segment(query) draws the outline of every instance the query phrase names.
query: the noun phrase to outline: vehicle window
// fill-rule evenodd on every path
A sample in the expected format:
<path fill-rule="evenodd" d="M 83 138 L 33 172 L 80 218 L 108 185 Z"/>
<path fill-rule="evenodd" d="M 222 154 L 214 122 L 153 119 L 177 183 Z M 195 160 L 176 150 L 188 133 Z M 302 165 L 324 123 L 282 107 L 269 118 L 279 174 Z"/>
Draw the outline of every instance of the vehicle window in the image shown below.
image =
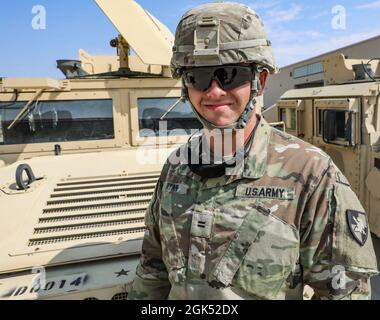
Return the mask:
<path fill-rule="evenodd" d="M 113 110 L 111 98 L 106 100 L 87 100 L 65 101 L 41 101 L 32 104 L 28 112 L 24 114 L 16 124 L 8 131 L 8 127 L 13 121 L 17 115 L 27 102 L 4 103 L 0 103 L 0 144 L 4 145 L 55 142 L 78 141 L 89 140 L 114 139 Z"/>
<path fill-rule="evenodd" d="M 348 130 L 351 129 L 351 124 L 348 113 L 343 111 L 337 111 L 336 114 L 337 134 L 337 138 L 348 140 L 349 138 L 347 135 Z"/>
<path fill-rule="evenodd" d="M 330 112 L 330 116 L 334 116 L 333 122 L 335 125 L 334 132 L 335 130 L 334 135 L 335 139 L 350 140 L 351 128 L 352 130 L 351 125 L 350 116 L 349 112 L 348 112 L 344 110 L 324 110 Z"/>
<path fill-rule="evenodd" d="M 323 64 L 320 62 L 316 62 L 318 63 L 307 64 L 309 65 L 299 67 L 294 69 L 292 75 L 293 73 L 293 78 L 295 79 L 299 78 L 304 77 L 315 74 L 323 73 L 324 69 L 323 68 Z"/>
<path fill-rule="evenodd" d="M 375 158 L 374 165 L 376 168 L 380 170 L 380 158 Z"/>
<path fill-rule="evenodd" d="M 285 108 L 283 109 L 281 109 L 280 117 L 281 117 L 280 121 L 282 121 L 285 123 L 286 129 L 295 130 L 296 130 L 297 126 L 296 128 L 297 123 L 296 120 L 296 116 L 297 114 L 295 109 Z"/>
<path fill-rule="evenodd" d="M 174 105 L 180 98 L 138 98 L 137 102 L 138 104 L 138 113 L 140 137 L 144 137 L 164 135 L 169 135 L 172 130 L 179 129 L 184 130 L 187 134 L 191 134 L 191 129 L 199 129 L 203 126 L 201 124 L 192 110 L 189 102 L 181 102 L 173 109 L 168 113 L 161 122 L 160 119 L 170 107 Z M 160 121 L 161 123 L 161 129 L 160 126 Z"/>

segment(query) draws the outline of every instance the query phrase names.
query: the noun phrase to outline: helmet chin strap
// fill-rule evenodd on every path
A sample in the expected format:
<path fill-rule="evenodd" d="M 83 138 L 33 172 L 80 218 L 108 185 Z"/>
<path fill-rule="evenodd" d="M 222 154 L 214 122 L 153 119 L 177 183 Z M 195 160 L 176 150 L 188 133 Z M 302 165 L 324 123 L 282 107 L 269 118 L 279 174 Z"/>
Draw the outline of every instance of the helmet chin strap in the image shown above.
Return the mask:
<path fill-rule="evenodd" d="M 199 120 L 206 129 L 210 130 L 219 129 L 223 130 L 224 129 L 231 129 L 235 130 L 240 129 L 244 129 L 251 118 L 257 102 L 255 98 L 260 90 L 259 73 L 258 71 L 255 71 L 255 78 L 256 79 L 252 80 L 250 98 L 244 110 L 240 116 L 237 121 L 227 125 L 222 126 L 218 126 L 209 121 L 200 115 L 192 103 L 190 99 L 188 94 L 188 90 L 183 81 L 182 97 L 184 100 L 188 100 L 190 104 L 192 109 L 196 115 Z"/>

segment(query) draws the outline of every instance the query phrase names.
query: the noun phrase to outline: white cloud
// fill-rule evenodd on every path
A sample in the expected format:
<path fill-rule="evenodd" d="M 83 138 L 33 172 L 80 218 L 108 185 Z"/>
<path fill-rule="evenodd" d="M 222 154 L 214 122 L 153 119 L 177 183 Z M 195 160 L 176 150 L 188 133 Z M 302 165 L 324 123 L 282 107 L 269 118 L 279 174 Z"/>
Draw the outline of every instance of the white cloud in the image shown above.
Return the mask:
<path fill-rule="evenodd" d="M 247 6 L 251 7 L 256 10 L 266 10 L 274 7 L 279 5 L 280 3 L 281 2 L 277 0 L 273 0 L 261 1 L 257 0 Z"/>
<path fill-rule="evenodd" d="M 375 1 L 373 2 L 361 5 L 355 6 L 356 9 L 365 9 L 380 8 L 380 1 Z"/>
<path fill-rule="evenodd" d="M 316 19 L 320 18 L 324 16 L 326 16 L 332 13 L 328 11 L 323 11 L 321 12 L 316 14 L 312 16 L 311 15 L 311 19 Z"/>
<path fill-rule="evenodd" d="M 269 35 L 271 40 L 272 38 L 272 42 L 281 43 L 304 43 L 305 41 L 309 41 L 313 39 L 315 40 L 324 36 L 321 32 L 317 31 L 293 31 L 285 29 L 278 29 Z"/>
<path fill-rule="evenodd" d="M 304 41 L 303 43 L 289 44 L 286 42 L 274 44 L 274 50 L 278 65 L 281 66 L 285 66 L 306 59 L 338 49 L 370 38 L 379 35 L 380 29 L 379 29 L 368 32 L 362 32 L 341 36 L 321 35 L 321 38 L 315 41 Z"/>
<path fill-rule="evenodd" d="M 188 4 L 184 6 L 179 10 L 179 12 L 184 13 L 195 7 L 195 5 L 193 4 Z"/>
<path fill-rule="evenodd" d="M 292 4 L 290 8 L 283 9 L 277 8 L 274 9 L 267 12 L 268 19 L 270 20 L 273 25 L 273 23 L 277 23 L 288 22 L 294 20 L 299 14 L 302 10 L 302 6 L 296 4 Z"/>

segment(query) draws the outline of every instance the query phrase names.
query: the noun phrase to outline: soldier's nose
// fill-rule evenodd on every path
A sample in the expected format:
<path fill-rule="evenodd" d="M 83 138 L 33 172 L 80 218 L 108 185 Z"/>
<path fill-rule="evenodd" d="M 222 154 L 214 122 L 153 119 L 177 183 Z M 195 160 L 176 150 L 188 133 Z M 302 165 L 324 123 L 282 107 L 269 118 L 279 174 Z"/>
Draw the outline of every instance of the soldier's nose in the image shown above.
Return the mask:
<path fill-rule="evenodd" d="M 227 95 L 226 94 L 226 91 L 225 91 L 221 88 L 216 80 L 212 80 L 210 87 L 207 89 L 206 93 L 207 97 L 212 98 L 216 98 Z"/>

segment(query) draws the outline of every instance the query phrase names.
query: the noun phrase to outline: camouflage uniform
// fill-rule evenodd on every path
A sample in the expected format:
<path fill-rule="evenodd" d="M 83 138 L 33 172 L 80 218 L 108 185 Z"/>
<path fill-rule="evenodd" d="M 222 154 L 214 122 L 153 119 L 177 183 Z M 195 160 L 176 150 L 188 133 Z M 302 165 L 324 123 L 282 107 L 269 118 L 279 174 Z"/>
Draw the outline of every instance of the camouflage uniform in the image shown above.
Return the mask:
<path fill-rule="evenodd" d="M 304 285 L 310 285 L 315 291 L 314 299 L 366 299 L 370 297 L 369 277 L 377 273 L 376 260 L 363 208 L 345 178 L 326 154 L 319 149 L 297 138 L 270 127 L 265 120 L 261 119 L 248 155 L 244 162 L 244 171 L 234 176 L 223 176 L 219 178 L 204 179 L 190 171 L 186 163 L 171 164 L 179 152 L 184 152 L 186 145 L 173 153 L 164 167 L 146 215 L 146 228 L 141 259 L 129 299 L 302 299 Z"/>

